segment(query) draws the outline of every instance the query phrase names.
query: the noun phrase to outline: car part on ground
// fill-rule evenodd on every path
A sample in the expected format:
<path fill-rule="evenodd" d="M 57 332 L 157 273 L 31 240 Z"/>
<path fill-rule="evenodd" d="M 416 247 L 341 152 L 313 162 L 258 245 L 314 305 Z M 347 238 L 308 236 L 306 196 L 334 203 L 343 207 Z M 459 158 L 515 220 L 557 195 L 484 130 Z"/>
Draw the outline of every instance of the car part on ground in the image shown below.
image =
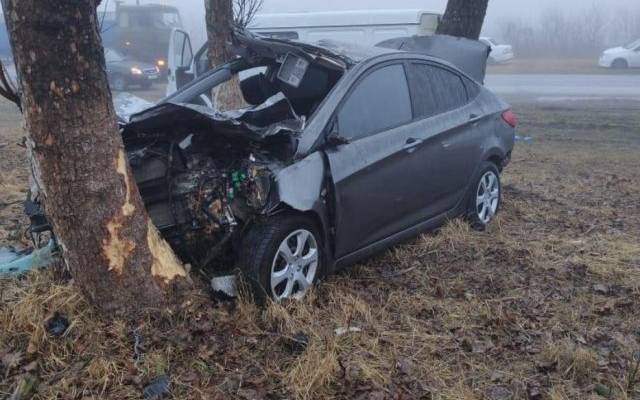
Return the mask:
<path fill-rule="evenodd" d="M 44 268 L 57 263 L 61 260 L 58 247 L 52 239 L 48 245 L 42 248 L 32 249 L 25 251 L 15 251 L 14 249 L 0 248 L 0 276 L 6 274 L 13 274 L 17 275 L 22 274 L 34 269 L 40 268 Z"/>

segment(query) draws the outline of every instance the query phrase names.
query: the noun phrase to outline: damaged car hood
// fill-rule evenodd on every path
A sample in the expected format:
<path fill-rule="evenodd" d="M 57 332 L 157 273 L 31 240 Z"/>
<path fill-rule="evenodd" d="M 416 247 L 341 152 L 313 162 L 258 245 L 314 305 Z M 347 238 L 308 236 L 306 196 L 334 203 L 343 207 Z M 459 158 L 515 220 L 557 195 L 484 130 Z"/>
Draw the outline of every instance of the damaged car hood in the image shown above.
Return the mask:
<path fill-rule="evenodd" d="M 209 107 L 186 103 L 167 102 L 163 103 L 132 116 L 129 123 L 124 127 L 124 136 L 128 132 L 152 132 L 162 130 L 166 131 L 167 127 L 178 126 L 187 130 L 192 129 L 206 130 L 214 134 L 245 138 L 258 141 L 280 133 L 289 133 L 295 136 L 305 128 L 305 119 L 296 114 L 287 98 L 281 93 L 277 93 L 258 106 L 227 112 L 219 112 Z"/>

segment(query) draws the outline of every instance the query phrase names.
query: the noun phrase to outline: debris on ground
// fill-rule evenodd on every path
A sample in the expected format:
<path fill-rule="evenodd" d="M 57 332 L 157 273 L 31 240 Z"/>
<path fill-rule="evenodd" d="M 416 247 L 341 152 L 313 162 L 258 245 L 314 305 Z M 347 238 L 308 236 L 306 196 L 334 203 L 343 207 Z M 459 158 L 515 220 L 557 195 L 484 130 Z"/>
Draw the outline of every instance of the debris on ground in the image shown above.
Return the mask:
<path fill-rule="evenodd" d="M 309 344 L 309 336 L 303 332 L 298 332 L 290 337 L 286 338 L 286 342 L 288 350 L 293 354 L 300 354 L 305 351 Z"/>
<path fill-rule="evenodd" d="M 145 386 L 143 390 L 143 394 L 145 399 L 154 400 L 160 400 L 165 398 L 169 393 L 169 386 L 170 380 L 168 376 L 164 374 L 157 377 L 151 381 Z"/>
<path fill-rule="evenodd" d="M 225 276 L 220 276 L 212 278 L 211 285 L 213 292 L 214 299 L 218 301 L 226 302 L 234 300 L 238 296 L 237 279 L 237 275 L 229 275 Z"/>
<path fill-rule="evenodd" d="M 336 336 L 340 336 L 344 335 L 348 333 L 357 333 L 362 331 L 362 329 L 357 327 L 341 327 L 336 329 L 335 328 L 334 332 Z"/>
<path fill-rule="evenodd" d="M 64 335 L 70 325 L 69 320 L 58 312 L 55 312 L 45 323 L 46 330 L 51 336 L 56 337 L 60 337 Z"/>
<path fill-rule="evenodd" d="M 525 142 L 529 142 L 533 141 L 533 138 L 530 136 L 528 136 L 516 135 L 515 138 L 516 141 Z"/>
<path fill-rule="evenodd" d="M 0 275 L 5 274 L 21 274 L 33 269 L 48 267 L 60 261 L 57 251 L 57 245 L 51 240 L 48 245 L 42 248 L 36 249 L 28 249 L 21 251 L 8 247 L 0 248 Z"/>

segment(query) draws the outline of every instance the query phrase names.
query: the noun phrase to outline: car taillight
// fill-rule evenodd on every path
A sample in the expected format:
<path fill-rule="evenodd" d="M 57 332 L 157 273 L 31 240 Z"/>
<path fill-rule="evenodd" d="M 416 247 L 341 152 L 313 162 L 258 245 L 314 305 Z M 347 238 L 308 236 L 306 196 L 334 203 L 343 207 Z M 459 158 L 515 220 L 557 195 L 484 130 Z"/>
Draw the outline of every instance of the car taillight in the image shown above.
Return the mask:
<path fill-rule="evenodd" d="M 512 111 L 513 110 L 508 110 L 502 113 L 502 119 L 509 125 L 514 128 L 516 128 L 517 124 L 517 119 L 515 115 Z"/>

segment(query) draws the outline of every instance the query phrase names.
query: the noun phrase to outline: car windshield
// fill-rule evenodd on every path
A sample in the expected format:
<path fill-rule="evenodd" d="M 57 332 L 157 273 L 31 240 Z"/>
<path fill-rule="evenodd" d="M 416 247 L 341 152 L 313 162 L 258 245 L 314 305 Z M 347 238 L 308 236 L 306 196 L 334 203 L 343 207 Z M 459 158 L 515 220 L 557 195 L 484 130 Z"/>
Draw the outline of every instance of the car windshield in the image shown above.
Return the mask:
<path fill-rule="evenodd" d="M 105 59 L 107 63 L 118 62 L 125 61 L 125 56 L 118 52 L 118 51 L 111 49 L 105 49 Z"/>
<path fill-rule="evenodd" d="M 640 39 L 639 39 L 623 47 L 630 50 L 634 49 L 639 46 L 640 46 Z"/>

